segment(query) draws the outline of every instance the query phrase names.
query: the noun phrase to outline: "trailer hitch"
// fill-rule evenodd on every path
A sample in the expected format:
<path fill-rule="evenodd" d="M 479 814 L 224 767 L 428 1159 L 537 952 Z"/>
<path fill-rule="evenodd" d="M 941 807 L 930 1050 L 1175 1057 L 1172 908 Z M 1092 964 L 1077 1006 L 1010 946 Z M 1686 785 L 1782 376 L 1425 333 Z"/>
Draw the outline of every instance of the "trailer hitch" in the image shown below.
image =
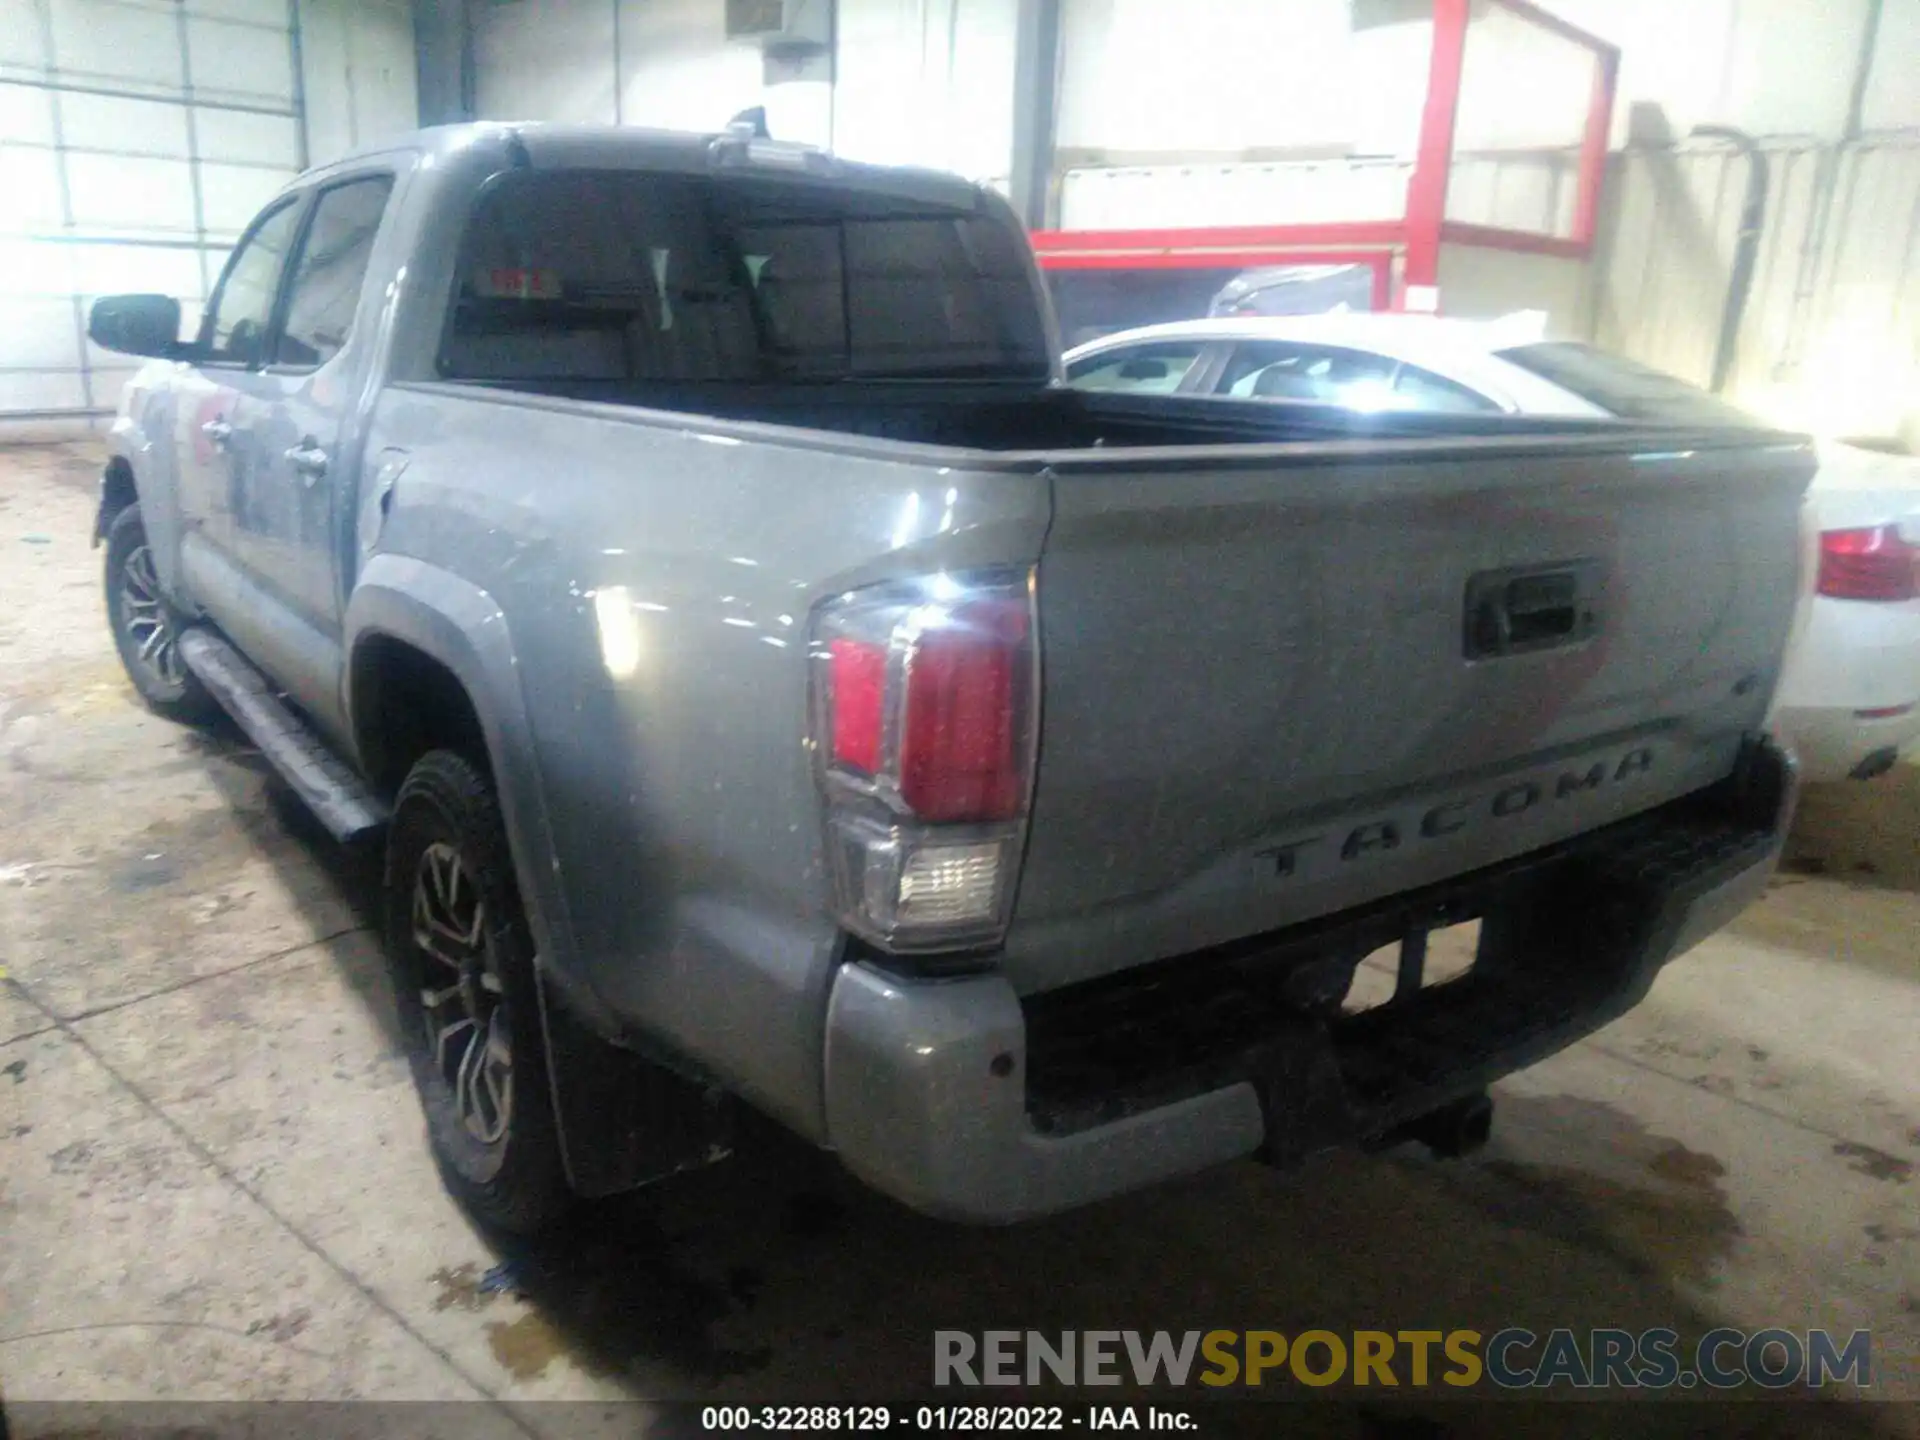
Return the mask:
<path fill-rule="evenodd" d="M 1426 1146 L 1436 1158 L 1459 1158 L 1481 1149 L 1490 1137 L 1493 1112 L 1492 1099 L 1483 1091 L 1456 1100 L 1405 1123 L 1390 1137 L 1395 1141 L 1416 1141 Z"/>

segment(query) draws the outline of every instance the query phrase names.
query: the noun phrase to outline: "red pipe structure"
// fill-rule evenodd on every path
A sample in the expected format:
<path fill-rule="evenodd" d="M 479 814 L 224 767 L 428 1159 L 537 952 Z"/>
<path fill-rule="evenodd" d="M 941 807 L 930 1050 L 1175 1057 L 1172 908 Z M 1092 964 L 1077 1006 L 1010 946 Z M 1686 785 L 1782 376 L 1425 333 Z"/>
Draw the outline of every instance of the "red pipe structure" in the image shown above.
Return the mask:
<path fill-rule="evenodd" d="M 1032 238 L 1043 270 L 1203 269 L 1283 264 L 1358 264 L 1371 268 L 1374 309 L 1435 309 L 1442 245 L 1453 244 L 1572 259 L 1589 256 L 1595 236 L 1618 76 L 1619 50 L 1525 0 L 1487 0 L 1487 5 L 1590 51 L 1594 58 L 1592 87 L 1579 145 L 1571 225 L 1566 235 L 1447 220 L 1447 198 L 1456 152 L 1456 126 L 1473 15 L 1472 0 L 1433 0 L 1433 40 L 1420 128 L 1402 216 L 1381 220 L 1245 227 L 1035 232 Z M 1395 258 L 1400 260 L 1398 287 L 1393 276 Z"/>

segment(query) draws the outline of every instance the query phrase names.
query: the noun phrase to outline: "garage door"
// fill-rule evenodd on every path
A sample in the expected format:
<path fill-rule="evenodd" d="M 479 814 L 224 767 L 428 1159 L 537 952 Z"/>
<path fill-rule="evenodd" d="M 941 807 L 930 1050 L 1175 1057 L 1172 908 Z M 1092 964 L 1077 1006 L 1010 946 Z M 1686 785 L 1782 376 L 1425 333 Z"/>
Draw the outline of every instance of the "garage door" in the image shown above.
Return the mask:
<path fill-rule="evenodd" d="M 0 372 L 0 439 L 109 415 L 133 365 L 84 341 L 85 314 L 92 296 L 125 291 L 155 291 L 180 297 L 191 329 L 228 250 L 259 205 L 306 164 L 296 25 L 289 0 L 0 0 Z"/>

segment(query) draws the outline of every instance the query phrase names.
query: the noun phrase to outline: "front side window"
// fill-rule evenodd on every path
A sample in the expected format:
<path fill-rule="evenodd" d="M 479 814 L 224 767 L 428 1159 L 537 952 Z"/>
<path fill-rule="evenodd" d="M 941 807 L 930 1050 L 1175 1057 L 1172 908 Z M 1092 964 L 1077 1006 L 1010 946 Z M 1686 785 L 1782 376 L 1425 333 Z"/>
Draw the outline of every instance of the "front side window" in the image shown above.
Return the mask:
<path fill-rule="evenodd" d="M 1042 313 L 1019 235 L 992 214 L 933 200 L 755 177 L 576 171 L 510 176 L 482 198 L 469 225 L 439 367 L 452 378 L 535 381 L 830 381 L 855 378 L 1046 378 L 1052 366 Z"/>
<path fill-rule="evenodd" d="M 1081 359 L 1068 368 L 1067 378 L 1076 388 L 1144 394 L 1173 394 L 1199 359 L 1202 347 L 1197 343 L 1161 343 L 1123 347 Z"/>
<path fill-rule="evenodd" d="M 1284 343 L 1241 344 L 1221 376 L 1217 392 L 1235 397 L 1274 401 L 1300 401 L 1368 409 L 1390 408 L 1393 403 L 1392 382 L 1396 362 L 1386 357 L 1343 348 Z"/>
<path fill-rule="evenodd" d="M 202 332 L 203 359 L 217 363 L 252 365 L 260 362 L 282 267 L 292 240 L 299 211 L 298 201 L 290 198 L 260 220 L 232 257 L 204 321 Z"/>
<path fill-rule="evenodd" d="M 342 184 L 326 190 L 317 199 L 293 272 L 285 318 L 275 347 L 274 362 L 282 366 L 315 367 L 327 363 L 344 345 L 352 325 L 376 234 L 394 183 L 389 176 L 377 176 Z"/>

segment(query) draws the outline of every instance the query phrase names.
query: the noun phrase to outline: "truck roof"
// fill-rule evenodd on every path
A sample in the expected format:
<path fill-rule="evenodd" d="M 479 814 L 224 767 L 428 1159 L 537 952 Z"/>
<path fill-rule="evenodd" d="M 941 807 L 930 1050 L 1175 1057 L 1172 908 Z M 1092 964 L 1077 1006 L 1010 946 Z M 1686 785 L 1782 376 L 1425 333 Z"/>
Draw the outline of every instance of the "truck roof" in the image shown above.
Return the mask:
<path fill-rule="evenodd" d="M 330 163 L 344 163 L 396 150 L 409 150 L 438 156 L 458 153 L 490 140 L 503 143 L 516 133 L 531 147 L 561 145 L 574 152 L 595 149 L 609 157 L 631 161 L 652 156 L 666 161 L 688 157 L 716 137 L 710 135 L 627 126 L 485 120 L 423 127 L 356 148 Z"/>
<path fill-rule="evenodd" d="M 351 152 L 309 173 L 352 167 L 356 162 L 401 150 L 453 161 L 464 155 L 491 155 L 518 140 L 535 169 L 708 170 L 715 141 L 726 138 L 723 132 L 686 132 L 642 127 L 541 122 L 478 121 L 421 128 Z M 965 205 L 979 190 L 972 182 L 952 173 L 914 167 L 880 166 L 842 159 L 814 147 L 784 141 L 755 139 L 737 168 L 775 173 L 809 172 L 819 179 L 856 187 L 897 192 L 907 188 L 931 201 Z"/>

